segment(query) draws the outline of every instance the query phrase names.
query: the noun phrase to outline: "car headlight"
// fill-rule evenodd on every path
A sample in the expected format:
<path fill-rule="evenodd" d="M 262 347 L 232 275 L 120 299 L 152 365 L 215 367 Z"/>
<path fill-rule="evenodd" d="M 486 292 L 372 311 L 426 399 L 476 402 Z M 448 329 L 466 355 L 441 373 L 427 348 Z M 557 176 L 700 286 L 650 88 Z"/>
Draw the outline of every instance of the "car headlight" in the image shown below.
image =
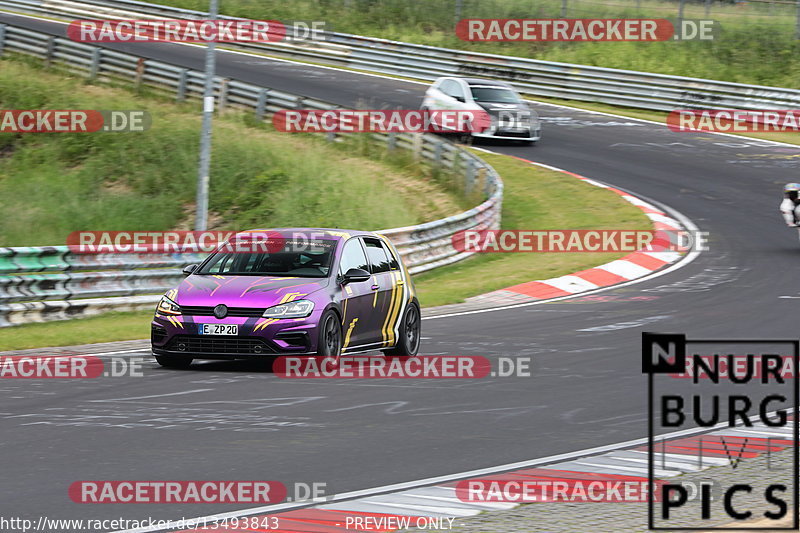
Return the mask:
<path fill-rule="evenodd" d="M 163 296 L 158 305 L 156 312 L 161 314 L 168 315 L 181 315 L 181 310 L 179 305 L 175 302 L 166 296 Z"/>
<path fill-rule="evenodd" d="M 262 316 L 266 318 L 303 318 L 310 315 L 314 308 L 314 302 L 307 300 L 298 300 L 288 303 L 276 305 L 266 309 Z"/>

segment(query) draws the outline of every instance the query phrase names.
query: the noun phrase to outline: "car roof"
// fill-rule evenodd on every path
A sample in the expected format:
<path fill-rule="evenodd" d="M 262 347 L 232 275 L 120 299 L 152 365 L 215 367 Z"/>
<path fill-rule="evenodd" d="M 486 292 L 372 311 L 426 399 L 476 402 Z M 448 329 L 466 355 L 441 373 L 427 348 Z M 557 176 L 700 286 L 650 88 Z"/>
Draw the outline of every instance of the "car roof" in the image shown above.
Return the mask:
<path fill-rule="evenodd" d="M 367 231 L 332 228 L 309 228 L 297 227 L 295 228 L 267 228 L 251 229 L 236 233 L 234 237 L 245 237 L 249 234 L 254 233 L 277 233 L 283 236 L 290 236 L 295 233 L 316 234 L 324 233 L 324 238 L 332 240 L 345 240 L 355 236 L 377 236 L 376 233 Z"/>
<path fill-rule="evenodd" d="M 509 88 L 511 87 L 508 83 L 500 81 L 484 79 L 472 78 L 461 78 L 470 86 L 496 86 L 505 88 Z"/>

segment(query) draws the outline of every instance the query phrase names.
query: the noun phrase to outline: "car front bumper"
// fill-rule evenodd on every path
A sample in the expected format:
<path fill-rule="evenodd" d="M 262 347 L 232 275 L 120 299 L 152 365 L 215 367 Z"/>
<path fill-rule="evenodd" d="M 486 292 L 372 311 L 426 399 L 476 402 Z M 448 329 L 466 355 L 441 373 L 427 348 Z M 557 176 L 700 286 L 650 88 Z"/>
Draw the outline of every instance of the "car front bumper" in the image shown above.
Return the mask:
<path fill-rule="evenodd" d="M 201 359 L 225 359 L 266 357 L 282 355 L 308 355 L 316 352 L 318 332 L 316 312 L 309 317 L 299 319 L 229 318 L 220 320 L 213 317 L 203 316 L 170 316 L 156 315 L 151 322 L 151 345 L 153 354 L 183 356 Z M 198 335 L 198 324 L 213 323 L 238 324 L 239 335 Z"/>
<path fill-rule="evenodd" d="M 541 140 L 541 129 L 534 129 L 536 130 L 518 131 L 508 131 L 502 130 L 491 132 L 472 133 L 471 135 L 476 138 L 487 139 L 510 140 L 527 141 L 531 142 Z"/>

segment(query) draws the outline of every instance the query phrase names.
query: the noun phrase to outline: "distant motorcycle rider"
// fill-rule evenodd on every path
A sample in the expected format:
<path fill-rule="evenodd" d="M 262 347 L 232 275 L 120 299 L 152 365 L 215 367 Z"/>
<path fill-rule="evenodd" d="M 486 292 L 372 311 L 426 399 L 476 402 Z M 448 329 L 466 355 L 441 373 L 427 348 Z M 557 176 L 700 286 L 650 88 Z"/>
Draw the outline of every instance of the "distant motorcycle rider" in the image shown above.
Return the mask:
<path fill-rule="evenodd" d="M 788 227 L 796 227 L 800 226 L 800 183 L 789 183 L 784 186 L 784 199 L 780 205 L 780 210 Z"/>

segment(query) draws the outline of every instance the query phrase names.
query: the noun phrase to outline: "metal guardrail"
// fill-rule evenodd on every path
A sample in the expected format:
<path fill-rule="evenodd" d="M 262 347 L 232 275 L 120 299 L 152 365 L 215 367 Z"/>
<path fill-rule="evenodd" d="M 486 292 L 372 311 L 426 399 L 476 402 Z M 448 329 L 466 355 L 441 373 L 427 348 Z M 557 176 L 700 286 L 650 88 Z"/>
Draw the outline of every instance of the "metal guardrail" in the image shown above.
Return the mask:
<path fill-rule="evenodd" d="M 323 32 L 324 40 L 290 40 L 272 43 L 224 45 L 275 56 L 426 80 L 448 75 L 468 75 L 492 78 L 509 82 L 525 95 L 595 102 L 660 111 L 670 111 L 677 108 L 744 109 L 796 108 L 800 101 L 800 90 L 762 86 L 545 61 L 412 44 L 335 32 Z M 0 4 L 10 10 L 58 17 L 70 20 L 84 18 L 140 18 L 203 19 L 206 13 L 129 0 L 2 0 Z"/>
<path fill-rule="evenodd" d="M 84 255 L 71 253 L 66 246 L 42 247 L 0 248 L 0 327 L 35 321 L 58 320 L 93 314 L 113 309 L 122 310 L 150 307 L 160 298 L 160 294 L 176 285 L 182 277 L 180 267 L 199 261 L 198 254 L 114 254 Z M 428 164 L 445 168 L 463 178 L 465 191 L 469 193 L 481 191 L 486 200 L 475 208 L 447 218 L 409 227 L 388 229 L 381 232 L 394 242 L 412 274 L 422 272 L 463 259 L 471 254 L 457 251 L 451 244 L 452 233 L 464 229 L 499 229 L 503 189 L 502 181 L 492 167 L 469 152 L 437 136 L 426 134 L 374 134 L 367 135 L 370 141 L 390 149 L 404 149 Z M 177 100 L 202 97 L 204 73 L 27 30 L 9 25 L 0 25 L 0 55 L 6 50 L 41 57 L 47 63 L 58 62 L 68 70 L 94 79 L 129 82 L 173 94 Z M 237 108 L 254 112 L 259 121 L 279 109 L 334 109 L 335 104 L 223 78 L 215 78 L 217 109 Z"/>

